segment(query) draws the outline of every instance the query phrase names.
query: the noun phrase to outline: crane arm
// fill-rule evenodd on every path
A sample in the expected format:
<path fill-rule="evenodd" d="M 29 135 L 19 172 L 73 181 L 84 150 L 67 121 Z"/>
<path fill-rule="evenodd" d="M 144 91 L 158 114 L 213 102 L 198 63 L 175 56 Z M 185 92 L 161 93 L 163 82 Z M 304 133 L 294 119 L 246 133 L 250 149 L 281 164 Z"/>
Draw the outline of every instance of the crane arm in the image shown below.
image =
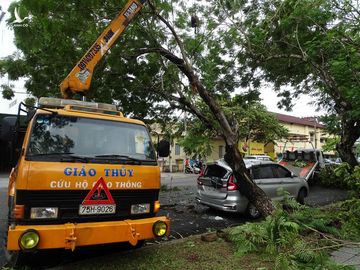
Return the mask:
<path fill-rule="evenodd" d="M 117 16 L 106 28 L 77 64 L 63 81 L 61 82 L 60 87 L 61 93 L 64 98 L 69 98 L 75 93 L 83 93 L 89 90 L 94 69 L 97 64 L 120 36 L 137 13 L 140 11 L 147 0 L 129 0 Z"/>

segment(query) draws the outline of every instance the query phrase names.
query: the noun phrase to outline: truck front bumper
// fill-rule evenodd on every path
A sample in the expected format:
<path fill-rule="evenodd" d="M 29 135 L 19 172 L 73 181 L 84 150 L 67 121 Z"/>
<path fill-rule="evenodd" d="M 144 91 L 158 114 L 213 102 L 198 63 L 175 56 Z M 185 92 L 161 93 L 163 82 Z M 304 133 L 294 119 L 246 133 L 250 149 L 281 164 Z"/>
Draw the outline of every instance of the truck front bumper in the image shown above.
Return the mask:
<path fill-rule="evenodd" d="M 61 248 L 74 250 L 78 246 L 85 246 L 101 244 L 106 244 L 122 242 L 128 242 L 135 247 L 139 240 L 151 239 L 156 237 L 153 231 L 153 227 L 156 222 L 164 222 L 167 226 L 166 236 L 168 235 L 170 230 L 170 220 L 166 217 L 153 217 L 155 218 L 150 218 L 135 220 L 130 220 L 103 222 L 79 223 L 71 223 L 52 225 L 18 225 L 14 227 L 9 226 L 8 236 L 7 249 L 11 251 L 21 250 L 20 244 L 19 244 L 21 236 L 28 230 L 34 230 L 39 234 L 40 240 L 36 248 L 37 249 L 52 249 Z"/>

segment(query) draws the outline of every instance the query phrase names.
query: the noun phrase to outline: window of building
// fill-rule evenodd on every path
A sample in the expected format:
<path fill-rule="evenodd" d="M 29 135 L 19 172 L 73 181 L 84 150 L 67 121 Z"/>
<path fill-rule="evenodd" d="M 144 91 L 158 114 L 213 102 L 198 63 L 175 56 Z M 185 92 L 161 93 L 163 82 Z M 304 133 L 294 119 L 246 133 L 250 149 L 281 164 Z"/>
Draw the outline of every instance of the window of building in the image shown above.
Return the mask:
<path fill-rule="evenodd" d="M 223 158 L 225 154 L 225 147 L 222 145 L 220 145 L 219 148 L 219 158 Z"/>
<path fill-rule="evenodd" d="M 314 132 L 311 132 L 309 133 L 310 137 L 310 141 L 313 141 L 314 139 Z"/>
<path fill-rule="evenodd" d="M 175 144 L 175 155 L 180 155 L 181 151 L 180 145 L 179 144 Z"/>

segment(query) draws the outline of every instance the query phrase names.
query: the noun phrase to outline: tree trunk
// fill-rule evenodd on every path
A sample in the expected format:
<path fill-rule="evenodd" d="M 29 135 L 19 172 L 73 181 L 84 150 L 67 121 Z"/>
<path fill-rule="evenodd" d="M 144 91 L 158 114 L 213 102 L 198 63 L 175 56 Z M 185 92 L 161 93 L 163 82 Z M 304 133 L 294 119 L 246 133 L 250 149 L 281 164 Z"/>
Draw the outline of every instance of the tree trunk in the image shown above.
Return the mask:
<path fill-rule="evenodd" d="M 264 217 L 271 215 L 274 208 L 270 199 L 264 191 L 255 184 L 248 173 L 246 168 L 241 154 L 239 150 L 237 145 L 227 145 L 226 148 L 225 160 L 233 170 L 233 173 L 237 181 L 237 185 L 241 188 L 241 192 L 245 195 L 251 204 L 253 204 Z"/>
<path fill-rule="evenodd" d="M 336 148 L 343 162 L 347 162 L 351 167 L 354 167 L 360 164 L 358 164 L 353 151 L 353 147 L 356 141 L 360 136 L 360 127 L 356 125 L 356 122 L 343 120 L 342 122 L 343 124 L 343 133 L 341 136 L 340 141 L 337 145 Z"/>
<path fill-rule="evenodd" d="M 222 134 L 227 145 L 226 150 L 225 160 L 233 170 L 234 175 L 237 180 L 242 192 L 264 217 L 272 214 L 273 206 L 270 199 L 263 190 L 260 189 L 252 180 L 248 174 L 240 152 L 238 148 L 237 127 L 238 123 L 235 121 L 231 122 L 225 114 L 223 110 L 219 105 L 216 100 L 207 90 L 201 82 L 195 72 L 193 68 L 186 59 L 186 54 L 183 45 L 172 26 L 158 13 L 156 11 L 153 5 L 151 5 L 152 9 L 158 18 L 166 24 L 173 34 L 182 54 L 184 59 L 178 57 L 169 51 L 163 48 L 143 49 L 139 50 L 140 54 L 153 52 L 158 53 L 177 66 L 180 70 L 188 79 L 194 91 L 197 91 L 201 98 L 206 103 L 220 127 L 219 126 L 218 132 Z M 181 103 L 191 111 L 198 112 L 194 114 L 199 117 L 200 120 L 205 121 L 203 115 L 189 103 L 180 98 L 176 100 Z M 213 122 L 206 118 L 205 123 L 209 124 Z"/>

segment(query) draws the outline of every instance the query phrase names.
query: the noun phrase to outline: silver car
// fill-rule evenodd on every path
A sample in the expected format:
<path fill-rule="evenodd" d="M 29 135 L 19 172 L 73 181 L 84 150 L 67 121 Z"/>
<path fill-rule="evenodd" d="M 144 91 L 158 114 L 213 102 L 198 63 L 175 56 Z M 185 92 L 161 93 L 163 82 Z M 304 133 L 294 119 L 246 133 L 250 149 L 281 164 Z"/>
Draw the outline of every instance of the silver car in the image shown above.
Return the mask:
<path fill-rule="evenodd" d="M 214 163 L 208 164 L 203 173 L 198 177 L 197 193 L 196 198 L 199 203 L 203 204 L 215 209 L 231 212 L 247 213 L 254 218 L 259 216 L 259 213 L 256 209 L 241 192 L 241 185 L 237 185 L 231 169 L 224 160 L 219 160 Z M 309 187 L 306 181 L 302 178 L 294 176 L 294 174 L 284 167 L 276 163 L 270 161 L 248 160 L 244 160 L 245 164 L 256 184 L 273 200 L 280 200 L 283 198 L 282 193 L 278 191 L 282 189 L 288 192 L 290 196 L 296 198 L 299 203 L 304 203 L 304 198 L 309 194 Z"/>

